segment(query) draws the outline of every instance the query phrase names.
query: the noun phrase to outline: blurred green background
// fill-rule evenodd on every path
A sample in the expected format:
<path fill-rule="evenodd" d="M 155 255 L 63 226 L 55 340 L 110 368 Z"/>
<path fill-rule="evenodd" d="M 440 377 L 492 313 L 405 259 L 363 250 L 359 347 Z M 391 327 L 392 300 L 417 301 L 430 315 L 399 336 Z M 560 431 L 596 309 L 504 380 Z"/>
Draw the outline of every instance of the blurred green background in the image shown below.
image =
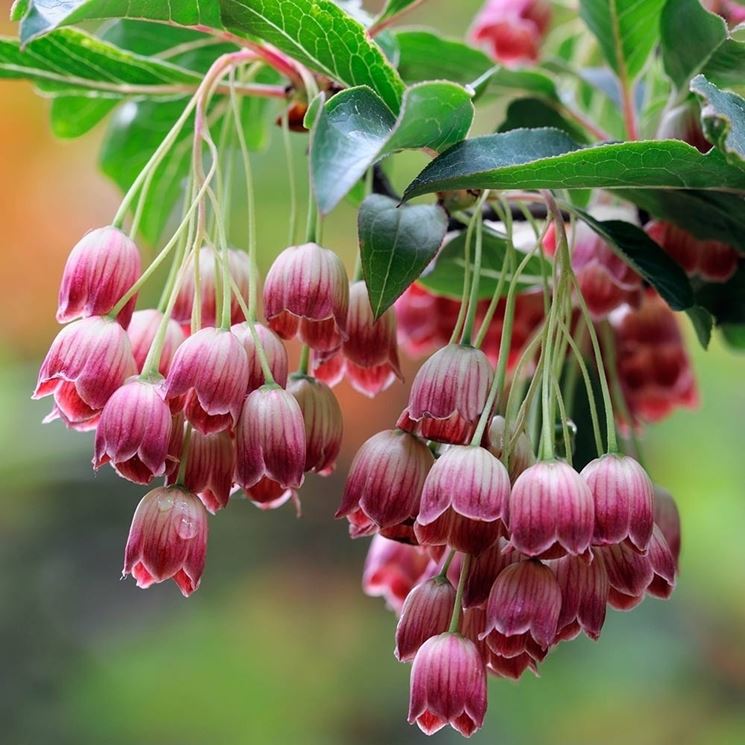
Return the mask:
<path fill-rule="evenodd" d="M 211 520 L 207 568 L 201 589 L 187 602 L 172 583 L 143 592 L 119 578 L 130 517 L 144 490 L 119 480 L 107 469 L 91 474 L 91 436 L 65 432 L 61 424 L 40 425 L 49 403 L 29 401 L 38 366 L 56 330 L 54 315 L 58 282 L 68 250 L 87 229 L 109 222 L 118 196 L 94 166 L 102 129 L 79 142 L 56 142 L 47 131 L 46 104 L 25 84 L 1 83 L 0 90 L 0 228 L 3 248 L 0 266 L 0 470 L 3 498 L 0 532 L 0 741 L 6 745 L 323 745 L 423 743 L 426 737 L 407 725 L 408 669 L 392 658 L 394 619 L 379 600 L 362 596 L 359 581 L 367 543 L 349 541 L 345 523 L 332 520 L 351 455 L 366 437 L 395 421 L 407 389 L 398 385 L 371 403 L 342 385 L 338 390 L 346 414 L 347 436 L 337 473 L 328 480 L 310 476 L 303 491 L 303 517 L 297 520 L 291 507 L 264 514 L 241 500 Z M 745 394 L 743 361 L 715 341 L 707 354 L 688 336 L 703 395 L 699 412 L 680 412 L 647 432 L 644 443 L 653 477 L 676 496 L 684 519 L 680 585 L 670 602 L 649 599 L 631 614 L 610 611 L 601 641 L 563 644 L 542 667 L 542 678 L 491 682 L 487 725 L 472 741 L 505 745 L 695 745 L 745 743 Z M 259 232 L 264 262 L 284 245 L 287 225 L 283 158 L 277 136 L 270 150 L 256 159 Z M 461 34 L 479 3 L 431 0 L 410 19 Z M 344 206 L 325 228 L 325 241 L 351 261 L 356 239 L 353 210 Z M 455 743 L 460 739 L 448 730 L 436 736 L 437 743 Z M 296 160 L 302 160 L 304 138 L 295 135 Z M 236 223 L 235 240 L 240 243 L 243 228 Z"/>

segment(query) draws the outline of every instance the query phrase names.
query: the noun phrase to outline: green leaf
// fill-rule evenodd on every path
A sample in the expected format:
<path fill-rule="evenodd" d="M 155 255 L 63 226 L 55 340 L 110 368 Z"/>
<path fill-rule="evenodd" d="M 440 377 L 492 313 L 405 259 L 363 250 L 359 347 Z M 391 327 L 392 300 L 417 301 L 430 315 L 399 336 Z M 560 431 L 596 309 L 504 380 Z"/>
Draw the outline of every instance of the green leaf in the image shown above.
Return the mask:
<path fill-rule="evenodd" d="M 598 221 L 586 212 L 573 207 L 574 212 L 613 249 L 644 279 L 652 285 L 673 310 L 684 310 L 690 308 L 694 303 L 693 289 L 687 276 L 681 267 L 653 240 L 640 227 L 621 220 Z"/>
<path fill-rule="evenodd" d="M 745 351 L 745 325 L 733 324 L 722 324 L 720 328 L 724 340 L 729 347 L 737 351 Z"/>
<path fill-rule="evenodd" d="M 601 188 L 607 189 L 650 188 L 745 190 L 745 172 L 728 165 L 722 154 L 715 150 L 705 155 L 683 142 L 676 140 L 642 141 L 604 144 L 583 148 L 562 132 L 554 129 L 523 129 L 466 140 L 452 147 L 429 164 L 406 189 L 404 199 L 436 191 L 466 188 L 528 189 Z"/>
<path fill-rule="evenodd" d="M 166 96 L 183 95 L 183 86 L 197 86 L 201 80 L 200 75 L 166 62 L 128 52 L 77 29 L 60 29 L 55 32 L 31 42 L 22 48 L 19 41 L 0 37 L 0 78 L 31 79 L 44 91 L 53 94 L 93 96 L 118 99 L 133 95 L 155 95 Z"/>
<path fill-rule="evenodd" d="M 575 140 L 582 142 L 589 142 L 586 133 L 578 126 L 565 119 L 559 112 L 556 107 L 539 98 L 521 98 L 513 101 L 508 106 L 505 120 L 496 131 L 503 132 L 530 127 L 551 127 L 563 131 Z"/>
<path fill-rule="evenodd" d="M 437 252 L 446 234 L 448 221 L 445 211 L 439 205 L 411 205 L 397 206 L 396 201 L 385 196 L 373 194 L 367 197 L 361 206 L 358 216 L 358 227 L 362 270 L 375 316 L 380 317 L 421 273 Z"/>
<path fill-rule="evenodd" d="M 704 132 L 708 140 L 723 152 L 730 164 L 745 168 L 745 100 L 734 93 L 721 90 L 711 83 L 702 75 L 698 75 L 692 82 L 690 88 L 699 98 L 702 108 L 701 115 Z"/>
<path fill-rule="evenodd" d="M 413 148 L 428 148 L 439 151 L 463 139 L 468 133 L 474 112 L 470 96 L 464 88 L 450 82 L 428 82 L 414 85 L 407 89 L 398 118 L 394 116 L 379 97 L 367 87 L 359 87 L 340 92 L 329 100 L 320 113 L 312 136 L 310 161 L 314 188 L 319 207 L 323 213 L 329 213 L 374 162 L 397 150 Z"/>
<path fill-rule="evenodd" d="M 731 194 L 689 190 L 630 189 L 615 191 L 617 195 L 632 202 L 653 216 L 674 223 L 702 240 L 711 239 L 725 242 L 745 252 L 745 210 L 742 198 Z"/>
<path fill-rule="evenodd" d="M 422 0 L 387 0 L 386 5 L 375 20 L 375 24 L 376 26 L 395 17 L 414 5 L 420 2 Z"/>
<path fill-rule="evenodd" d="M 724 20 L 719 16 L 706 10 L 699 0 L 667 0 L 661 14 L 660 25 L 660 33 L 663 64 L 668 75 L 679 89 L 684 89 L 692 77 L 702 70 L 715 51 L 728 37 L 727 26 Z"/>
<path fill-rule="evenodd" d="M 658 39 L 660 16 L 665 0 L 580 0 L 580 15 L 598 41 L 606 60 L 621 80 L 630 82 L 636 78 L 648 60 L 651 52 Z"/>
<path fill-rule="evenodd" d="M 393 111 L 397 111 L 403 94 L 404 85 L 398 74 L 385 57 L 381 49 L 369 38 L 364 27 L 330 0 L 222 0 L 223 19 L 227 27 L 240 33 L 247 33 L 267 41 L 308 67 L 348 86 L 366 85 L 372 88 Z"/>
<path fill-rule="evenodd" d="M 419 278 L 417 282 L 435 294 L 457 299 L 462 296 L 465 268 L 465 249 L 466 231 L 462 231 L 446 243 L 431 266 Z M 478 294 L 479 299 L 491 298 L 497 289 L 507 247 L 506 240 L 489 228 L 485 227 L 482 233 L 482 261 Z M 552 272 L 550 264 L 537 255 L 529 260 L 517 284 L 521 290 L 540 284 L 542 280 L 541 263 L 548 277 Z M 507 292 L 512 275 L 508 271 L 503 289 L 503 295 Z M 469 265 L 472 273 L 474 269 L 472 249 Z"/>
<path fill-rule="evenodd" d="M 28 0 L 27 10 L 21 23 L 20 34 L 21 42 L 24 44 L 61 26 L 69 25 L 88 20 L 101 20 L 111 18 L 130 18 L 166 22 L 184 26 L 202 25 L 214 28 L 222 28 L 219 0 Z"/>
<path fill-rule="evenodd" d="M 50 114 L 52 130 L 55 135 L 62 138 L 74 138 L 79 137 L 87 133 L 101 121 L 120 104 L 117 100 L 102 98 L 90 98 L 82 96 L 73 96 L 63 95 L 53 98 Z"/>
<path fill-rule="evenodd" d="M 701 345 L 704 349 L 708 349 L 711 338 L 714 321 L 712 314 L 705 308 L 699 305 L 695 305 L 687 309 L 686 312 L 691 321 L 699 341 Z"/>

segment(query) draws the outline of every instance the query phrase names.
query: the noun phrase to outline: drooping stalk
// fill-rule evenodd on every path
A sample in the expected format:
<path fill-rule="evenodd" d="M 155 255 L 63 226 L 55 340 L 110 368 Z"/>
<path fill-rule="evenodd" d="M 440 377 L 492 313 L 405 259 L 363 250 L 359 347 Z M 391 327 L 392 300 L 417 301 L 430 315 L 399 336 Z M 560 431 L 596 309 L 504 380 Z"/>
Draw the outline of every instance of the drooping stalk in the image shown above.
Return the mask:
<path fill-rule="evenodd" d="M 448 631 L 452 633 L 458 632 L 460 624 L 463 595 L 466 581 L 470 567 L 471 561 L 471 554 L 463 554 L 463 559 L 452 613 Z"/>

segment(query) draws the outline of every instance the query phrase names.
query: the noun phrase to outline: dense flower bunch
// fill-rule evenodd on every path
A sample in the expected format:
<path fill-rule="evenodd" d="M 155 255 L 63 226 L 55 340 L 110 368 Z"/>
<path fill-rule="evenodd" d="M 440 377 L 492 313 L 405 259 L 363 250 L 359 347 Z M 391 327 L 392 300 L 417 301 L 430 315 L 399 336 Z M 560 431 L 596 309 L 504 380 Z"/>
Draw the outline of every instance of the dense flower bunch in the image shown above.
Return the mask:
<path fill-rule="evenodd" d="M 528 670 L 535 674 L 552 649 L 583 634 L 597 641 L 608 609 L 631 610 L 647 596 L 669 598 L 677 579 L 681 534 L 676 501 L 644 469 L 636 436 L 646 426 L 698 401 L 697 387 L 684 339 L 663 288 L 596 226 L 598 220 L 618 219 L 692 287 L 729 282 L 740 267 L 736 249 L 720 241 L 702 240 L 670 222 L 657 220 L 595 191 L 583 209 L 551 190 L 442 192 L 433 208 L 442 222 L 429 269 L 405 281 L 388 305 L 372 302 L 363 259 L 350 277 L 340 257 L 322 244 L 319 211 L 310 189 L 305 237 L 297 242 L 293 216 L 288 242 L 260 282 L 250 161 L 234 87 L 251 77 L 258 56 L 288 78 L 290 85 L 251 89 L 286 100 L 282 124 L 301 132 L 319 85 L 331 96 L 337 88 L 269 46 L 254 45 L 220 56 L 208 70 L 181 117 L 128 191 L 111 225 L 91 231 L 73 248 L 63 272 L 56 318 L 63 325 L 41 366 L 34 397 L 54 400 L 46 421 L 60 419 L 69 429 L 94 432 L 93 468 L 110 465 L 121 478 L 150 488 L 134 511 L 122 569 L 143 589 L 172 578 L 185 597 L 197 590 L 205 566 L 209 518 L 240 495 L 263 511 L 295 504 L 307 473 L 331 474 L 342 447 L 343 416 L 333 388 L 343 380 L 370 398 L 403 381 L 399 351 L 424 360 L 411 381 L 407 404 L 384 430 L 367 438 L 351 462 L 335 517 L 347 520 L 350 537 L 372 538 L 362 580 L 365 593 L 383 597 L 396 615 L 395 657 L 412 665 L 409 721 L 430 735 L 448 724 L 467 737 L 482 726 L 487 708 L 487 676 L 518 679 Z M 470 37 L 495 60 L 513 68 L 538 57 L 551 20 L 551 4 L 543 0 L 489 0 L 472 24 Z M 181 221 L 146 269 L 134 240 L 153 176 L 193 115 L 192 156 Z M 242 161 L 249 229 L 246 251 L 230 246 L 226 228 L 231 159 L 238 150 Z M 665 113 L 657 134 L 682 139 L 705 153 L 710 147 L 689 98 Z M 465 237 L 456 290 L 442 295 L 426 280 L 456 238 Z M 168 260 L 171 264 L 157 306 L 139 308 L 140 290 Z M 486 270 L 484 236 L 488 233 L 501 252 L 501 268 Z M 709 3 L 733 24 L 742 16 L 732 2 Z M 372 164 L 359 187 L 383 193 Z M 576 431 L 591 433 L 595 451 L 581 450 Z M 628 135 L 635 137 L 634 113 L 625 101 Z M 289 369 L 292 345 L 298 350 L 298 369 Z M 217 110 L 221 137 L 211 137 Z"/>

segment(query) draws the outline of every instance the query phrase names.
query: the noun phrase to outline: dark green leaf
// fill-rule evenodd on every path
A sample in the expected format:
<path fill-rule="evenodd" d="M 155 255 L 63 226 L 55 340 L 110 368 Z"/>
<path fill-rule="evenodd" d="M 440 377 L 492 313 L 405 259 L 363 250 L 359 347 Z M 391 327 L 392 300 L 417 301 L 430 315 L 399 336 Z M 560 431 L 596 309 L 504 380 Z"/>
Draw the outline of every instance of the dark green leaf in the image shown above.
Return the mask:
<path fill-rule="evenodd" d="M 728 37 L 726 22 L 719 16 L 706 10 L 699 0 L 667 0 L 662 12 L 660 22 L 660 33 L 663 63 L 667 74 L 679 89 L 684 89 L 693 76 L 702 70 L 715 51 Z"/>
<path fill-rule="evenodd" d="M 270 43 L 308 67 L 348 86 L 366 85 L 371 87 L 393 111 L 397 111 L 403 94 L 404 86 L 398 74 L 385 57 L 381 50 L 367 35 L 365 28 L 330 0 L 222 0 L 224 23 L 231 29 L 258 37 Z"/>
<path fill-rule="evenodd" d="M 99 20 L 111 18 L 128 18 L 167 22 L 183 26 L 191 26 L 202 25 L 214 28 L 222 28 L 219 0 L 29 0 L 27 10 L 21 23 L 20 38 L 24 44 L 61 26 L 69 25 L 88 20 Z"/>
<path fill-rule="evenodd" d="M 712 314 L 705 308 L 699 305 L 694 305 L 693 307 L 688 308 L 686 312 L 691 321 L 699 341 L 701 345 L 704 349 L 708 349 L 711 338 L 714 321 Z"/>
<path fill-rule="evenodd" d="M 637 77 L 648 60 L 651 52 L 658 39 L 660 16 L 665 0 L 580 0 L 580 15 L 597 39 L 608 63 L 621 80 L 631 81 Z"/>
<path fill-rule="evenodd" d="M 721 90 L 711 83 L 702 75 L 698 75 L 691 83 L 691 89 L 699 98 L 702 108 L 702 122 L 707 139 L 723 152 L 730 164 L 745 168 L 745 100 L 734 93 Z"/>
<path fill-rule="evenodd" d="M 53 94 L 80 95 L 119 99 L 133 95 L 148 95 L 173 96 L 183 92 L 183 87 L 197 86 L 201 79 L 197 74 L 172 64 L 128 52 L 76 29 L 61 29 L 29 43 L 23 49 L 17 40 L 0 38 L 0 78 L 31 79 L 43 90 Z"/>
<path fill-rule="evenodd" d="M 498 132 L 503 132 L 530 127 L 551 127 L 563 131 L 575 140 L 581 142 L 588 142 L 587 134 L 581 128 L 565 119 L 559 112 L 556 107 L 539 98 L 521 98 L 511 102 L 507 109 L 505 121 L 498 127 Z"/>
<path fill-rule="evenodd" d="M 687 276 L 681 267 L 653 240 L 640 228 L 630 223 L 620 220 L 599 221 L 584 211 L 574 208 L 573 211 L 632 267 L 641 276 L 654 287 L 673 310 L 684 310 L 690 308 L 694 303 L 693 289 Z"/>
<path fill-rule="evenodd" d="M 465 268 L 465 243 L 466 235 L 463 231 L 451 239 L 441 250 L 432 266 L 420 276 L 418 282 L 435 294 L 458 299 L 462 296 Z M 505 240 L 489 228 L 484 228 L 482 235 L 482 262 L 478 294 L 480 299 L 491 298 L 496 290 L 502 270 L 507 244 Z M 537 255 L 528 261 L 517 285 L 522 289 L 540 284 L 542 280 L 541 269 L 541 262 L 548 277 L 552 271 L 549 264 Z M 508 272 L 503 287 L 506 295 L 512 275 Z M 473 247 L 469 264 L 473 272 Z"/>
<path fill-rule="evenodd" d="M 358 214 L 358 227 L 362 270 L 368 289 L 371 305 L 376 317 L 384 313 L 420 274 L 437 252 L 446 234 L 448 221 L 445 211 L 437 205 L 412 205 L 398 206 L 394 200 L 381 195 L 369 195 L 363 203 Z"/>
<path fill-rule="evenodd" d="M 745 351 L 745 325 L 733 324 L 723 324 L 720 328 L 724 340 L 729 347 L 737 351 Z"/>
<path fill-rule="evenodd" d="M 745 172 L 727 164 L 722 154 L 715 150 L 705 155 L 679 140 L 642 141 L 604 144 L 582 148 L 564 133 L 554 129 L 523 129 L 468 140 L 452 147 L 429 164 L 406 189 L 405 200 L 429 192 L 465 188 L 523 189 L 586 188 L 624 189 L 631 187 L 653 188 L 745 190 Z"/>
<path fill-rule="evenodd" d="M 697 289 L 696 294 L 696 303 L 710 311 L 716 321 L 717 325 L 745 325 L 745 266 L 741 264 L 734 276 L 725 283 L 708 283 Z"/>
<path fill-rule="evenodd" d="M 367 87 L 349 89 L 331 97 L 320 113 L 313 134 L 310 159 L 315 193 L 321 211 L 328 214 L 372 164 L 386 155 L 401 149 L 426 147 L 435 150 L 442 150 L 466 137 L 473 117 L 473 106 L 468 93 L 460 86 L 447 82 L 429 82 L 415 85 L 407 89 L 398 118 L 394 116 L 379 97 Z"/>

